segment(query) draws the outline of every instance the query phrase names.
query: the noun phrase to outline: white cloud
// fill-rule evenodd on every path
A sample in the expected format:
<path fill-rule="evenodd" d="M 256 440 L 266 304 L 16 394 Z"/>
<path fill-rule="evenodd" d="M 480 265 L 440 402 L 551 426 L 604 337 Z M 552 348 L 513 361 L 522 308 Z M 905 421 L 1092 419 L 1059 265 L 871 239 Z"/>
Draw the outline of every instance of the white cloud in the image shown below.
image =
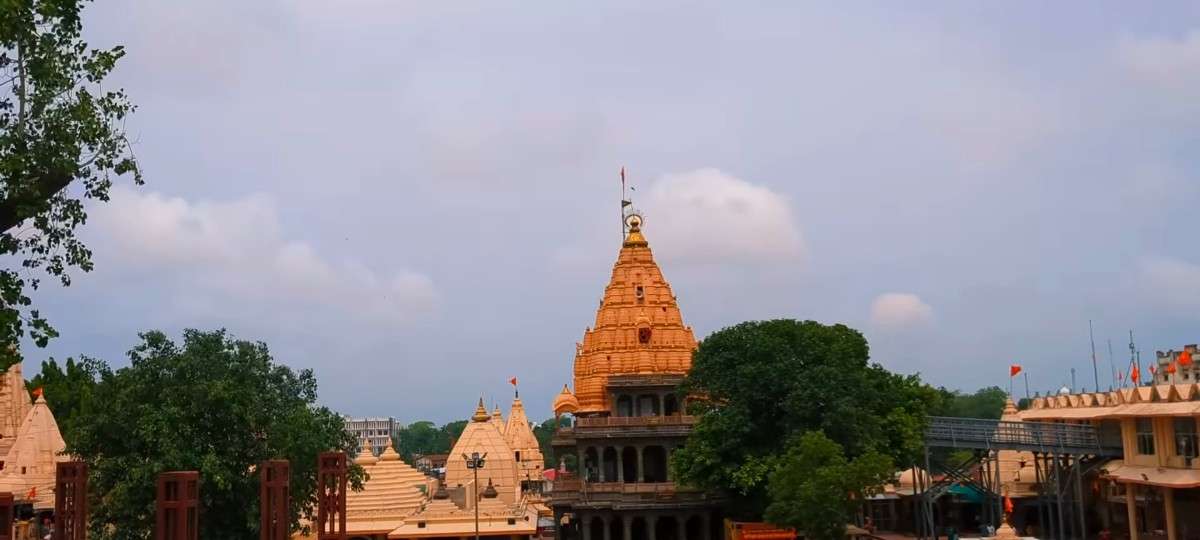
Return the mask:
<path fill-rule="evenodd" d="M 1179 39 L 1159 37 L 1136 38 L 1128 37 L 1121 40 L 1117 48 L 1117 58 L 1120 63 L 1136 76 L 1146 81 L 1169 88 L 1182 88 L 1187 85 L 1194 90 L 1193 84 L 1200 80 L 1200 30 L 1194 30 Z"/>
<path fill-rule="evenodd" d="M 222 306 L 228 311 L 258 316 L 285 317 L 299 315 L 395 325 L 432 310 L 437 297 L 430 278 L 407 270 L 384 276 L 354 260 L 330 261 L 308 243 L 285 239 L 276 209 L 270 198 L 260 194 L 223 202 L 193 202 L 152 192 L 139 192 L 123 186 L 113 188 L 112 201 L 91 211 L 99 255 L 107 259 L 100 265 L 144 279 L 164 280 L 181 306 Z"/>
<path fill-rule="evenodd" d="M 695 262 L 712 262 L 729 263 L 775 261 L 798 259 L 804 252 L 802 235 L 795 221 L 788 201 L 781 195 L 767 188 L 729 175 L 717 169 L 709 168 L 685 173 L 666 175 L 651 185 L 644 201 L 634 200 L 647 211 L 646 233 L 653 247 L 667 259 Z"/>
<path fill-rule="evenodd" d="M 911 293 L 898 293 L 894 292 L 878 295 L 872 303 L 870 309 L 870 322 L 877 328 L 894 331 L 925 327 L 931 324 L 933 320 L 933 309 L 918 296 Z"/>

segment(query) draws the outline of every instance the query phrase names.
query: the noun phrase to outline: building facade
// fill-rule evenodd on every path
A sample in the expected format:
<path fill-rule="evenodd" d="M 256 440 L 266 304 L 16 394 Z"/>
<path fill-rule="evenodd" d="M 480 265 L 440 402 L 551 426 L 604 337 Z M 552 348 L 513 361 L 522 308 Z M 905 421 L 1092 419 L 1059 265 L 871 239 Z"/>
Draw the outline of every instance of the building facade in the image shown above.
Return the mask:
<path fill-rule="evenodd" d="M 1123 450 L 1122 458 L 1108 461 L 1097 467 L 1090 479 L 1091 488 L 1087 514 L 1093 530 L 1110 529 L 1114 536 L 1133 539 L 1162 538 L 1169 540 L 1200 538 L 1200 462 L 1197 458 L 1197 435 L 1200 418 L 1200 388 L 1192 383 L 1160 384 L 1120 389 L 1108 392 L 1049 396 L 1034 399 L 1030 409 L 1021 412 L 1021 420 L 1081 423 L 1095 425 L 1101 438 L 1114 443 L 1118 440 Z"/>
<path fill-rule="evenodd" d="M 346 430 L 361 441 L 368 441 L 377 454 L 389 445 L 391 440 L 398 435 L 401 426 L 393 417 L 375 417 L 357 418 L 345 417 Z"/>
<path fill-rule="evenodd" d="M 675 484 L 668 465 L 673 452 L 683 445 L 696 420 L 684 414 L 683 398 L 675 392 L 691 365 L 691 357 L 697 343 L 690 327 L 684 325 L 675 295 L 664 278 L 641 231 L 642 219 L 634 213 L 627 218 L 627 232 L 597 313 L 594 327 L 586 330 L 582 341 L 577 343 L 574 364 L 574 391 L 565 386 L 552 405 L 557 419 L 566 413 L 576 417 L 572 427 L 558 429 L 552 443 L 558 455 L 576 455 L 576 471 L 558 475 L 549 494 L 559 539 L 604 540 L 706 540 L 720 537 L 720 521 L 716 511 L 721 501 L 709 493 Z"/>

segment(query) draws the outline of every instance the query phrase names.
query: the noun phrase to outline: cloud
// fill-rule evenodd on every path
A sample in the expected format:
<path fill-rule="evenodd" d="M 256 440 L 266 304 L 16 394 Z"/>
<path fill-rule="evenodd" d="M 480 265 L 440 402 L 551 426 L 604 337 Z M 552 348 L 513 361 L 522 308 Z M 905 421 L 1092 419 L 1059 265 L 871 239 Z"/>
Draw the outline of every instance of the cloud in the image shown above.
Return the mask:
<path fill-rule="evenodd" d="M 194 202 L 153 192 L 140 192 L 123 186 L 114 188 L 111 202 L 91 211 L 98 257 L 106 258 L 100 268 L 113 267 L 136 279 L 164 281 L 183 306 L 211 306 L 213 310 L 274 317 L 296 313 L 315 313 L 339 319 L 395 325 L 431 311 L 437 302 L 433 283 L 427 276 L 404 269 L 384 276 L 355 260 L 331 261 L 308 243 L 286 239 L 272 198 L 264 195 L 252 195 L 224 202 Z"/>
<path fill-rule="evenodd" d="M 647 237 L 665 259 L 689 262 L 734 264 L 746 262 L 790 261 L 800 258 L 804 252 L 802 236 L 786 198 L 768 188 L 734 177 L 714 168 L 708 168 L 664 176 L 649 187 L 644 206 L 647 211 Z"/>
<path fill-rule="evenodd" d="M 1183 89 L 1184 85 L 1193 90 L 1196 82 L 1200 81 L 1200 30 L 1193 30 L 1177 40 L 1159 36 L 1142 38 L 1126 37 L 1119 42 L 1116 53 L 1119 63 L 1140 79 L 1167 88 Z"/>
<path fill-rule="evenodd" d="M 926 327 L 933 322 L 933 309 L 918 296 L 911 293 L 898 293 L 894 292 L 879 295 L 873 301 L 870 308 L 870 322 L 876 327 L 884 330 L 895 331 Z"/>

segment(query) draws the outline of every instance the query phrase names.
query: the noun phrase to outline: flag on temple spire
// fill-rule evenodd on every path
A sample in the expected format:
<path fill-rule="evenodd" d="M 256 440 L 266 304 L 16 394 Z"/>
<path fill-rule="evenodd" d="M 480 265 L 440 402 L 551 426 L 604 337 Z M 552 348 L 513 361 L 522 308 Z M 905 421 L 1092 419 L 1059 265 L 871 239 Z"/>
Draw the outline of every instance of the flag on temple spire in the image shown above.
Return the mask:
<path fill-rule="evenodd" d="M 509 383 L 515 387 L 518 383 L 518 379 L 515 377 L 514 377 L 509 380 Z"/>
<path fill-rule="evenodd" d="M 1185 349 L 1179 354 L 1178 361 L 1181 366 L 1187 366 L 1191 365 L 1193 361 L 1192 356 L 1190 350 Z"/>
<path fill-rule="evenodd" d="M 1176 373 L 1177 369 L 1176 370 L 1175 362 L 1171 362 L 1167 365 L 1166 369 L 1166 373 L 1172 374 Z"/>
<path fill-rule="evenodd" d="M 1011 364 L 1010 367 L 1010 377 L 1014 377 L 1019 374 L 1022 370 L 1022 366 L 1018 364 Z"/>
<path fill-rule="evenodd" d="M 1140 369 L 1135 367 L 1131 369 L 1130 378 L 1135 384 L 1139 383 L 1140 379 Z"/>
<path fill-rule="evenodd" d="M 1149 367 L 1149 370 L 1152 375 L 1155 375 L 1156 373 L 1156 367 L 1152 365 L 1152 366 Z"/>

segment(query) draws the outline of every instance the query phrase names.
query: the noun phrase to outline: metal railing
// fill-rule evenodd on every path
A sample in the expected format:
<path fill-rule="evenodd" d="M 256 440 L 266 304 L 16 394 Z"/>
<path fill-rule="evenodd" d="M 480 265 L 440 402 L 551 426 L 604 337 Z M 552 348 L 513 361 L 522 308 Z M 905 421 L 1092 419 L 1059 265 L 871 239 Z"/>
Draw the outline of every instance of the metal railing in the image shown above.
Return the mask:
<path fill-rule="evenodd" d="M 1102 444 L 1093 425 L 1041 422 L 1004 421 L 987 419 L 940 417 L 931 417 L 926 433 L 926 445 L 932 447 L 1008 450 L 1020 450 L 1042 452 L 1117 456 L 1121 455 L 1121 447 Z"/>

